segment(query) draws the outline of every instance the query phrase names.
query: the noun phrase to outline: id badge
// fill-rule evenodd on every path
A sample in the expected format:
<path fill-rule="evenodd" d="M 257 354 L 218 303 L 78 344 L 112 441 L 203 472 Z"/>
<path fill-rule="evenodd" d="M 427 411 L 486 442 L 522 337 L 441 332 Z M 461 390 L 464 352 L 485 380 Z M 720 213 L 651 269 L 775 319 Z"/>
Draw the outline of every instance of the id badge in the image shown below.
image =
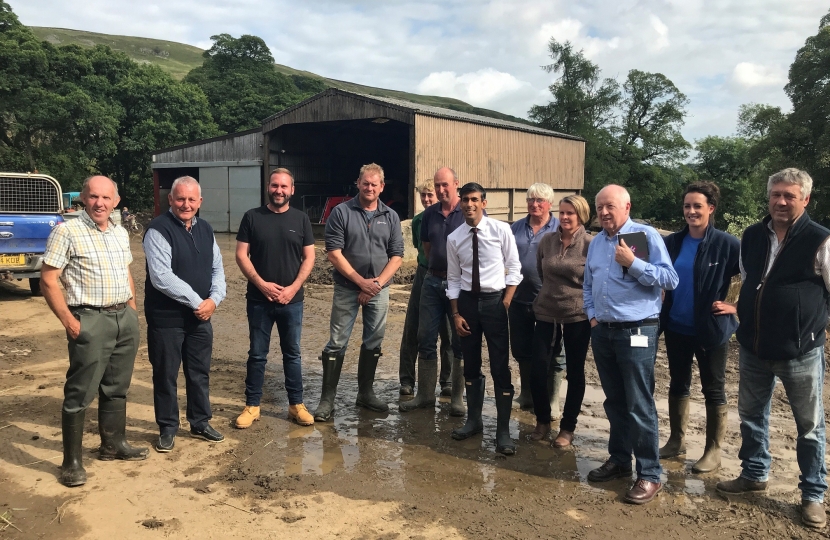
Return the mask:
<path fill-rule="evenodd" d="M 637 334 L 630 337 L 631 338 L 630 345 L 633 349 L 635 347 L 642 348 L 648 348 L 648 336 L 644 335 L 641 335 L 639 327 L 637 330 Z"/>

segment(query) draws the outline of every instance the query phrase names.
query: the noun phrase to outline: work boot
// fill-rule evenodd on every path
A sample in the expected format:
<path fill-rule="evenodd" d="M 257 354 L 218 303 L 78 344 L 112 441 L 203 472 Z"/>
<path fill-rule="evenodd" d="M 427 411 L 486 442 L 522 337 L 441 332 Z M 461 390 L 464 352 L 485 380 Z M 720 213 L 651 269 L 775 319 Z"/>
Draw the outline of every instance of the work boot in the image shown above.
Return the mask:
<path fill-rule="evenodd" d="M 560 419 L 561 415 L 559 404 L 560 392 L 561 383 L 565 374 L 564 370 L 553 370 L 551 369 L 549 373 L 548 382 L 548 395 L 550 396 L 551 418 L 551 422 Z"/>
<path fill-rule="evenodd" d="M 463 373 L 462 358 L 458 357 L 453 357 L 451 374 L 452 386 L 450 416 L 459 417 L 463 417 L 466 412 L 463 400 L 464 387 L 465 385 Z"/>
<path fill-rule="evenodd" d="M 415 398 L 409 401 L 400 403 L 399 408 L 400 412 L 409 412 L 421 408 L 434 408 L 436 401 L 435 393 L 437 378 L 437 358 L 426 358 L 420 354 L 418 358 L 417 392 Z"/>
<path fill-rule="evenodd" d="M 533 410 L 533 404 L 531 392 L 531 362 L 526 360 L 521 362 L 517 360 L 520 376 L 520 393 L 516 400 L 516 402 L 520 410 Z"/>
<path fill-rule="evenodd" d="M 805 526 L 814 529 L 823 529 L 826 525 L 826 514 L 823 502 L 808 501 L 804 500 L 802 502 L 802 521 Z"/>
<path fill-rule="evenodd" d="M 511 411 L 511 407 L 514 391 L 495 388 L 495 397 L 497 413 L 496 444 L 496 452 L 506 455 L 514 455 L 517 448 L 510 437 L 509 427 Z"/>
<path fill-rule="evenodd" d="M 243 410 L 243 411 L 237 418 L 235 422 L 235 427 L 241 429 L 247 429 L 254 423 L 252 422 L 259 420 L 261 415 L 260 410 L 260 406 L 254 406 L 246 405 Z"/>
<path fill-rule="evenodd" d="M 288 414 L 290 419 L 299 425 L 304 426 L 310 426 L 314 424 L 314 419 L 303 403 L 301 403 L 294 405 L 289 405 Z"/>
<path fill-rule="evenodd" d="M 80 486 L 86 483 L 87 475 L 82 463 L 82 445 L 85 410 L 75 413 L 62 412 L 62 433 L 64 457 L 59 479 L 60 483 L 68 487 Z"/>
<path fill-rule="evenodd" d="M 388 412 L 388 404 L 379 400 L 376 396 L 373 387 L 377 367 L 381 353 L 381 348 L 367 349 L 362 344 L 358 364 L 358 392 L 356 400 L 357 405 L 376 412 Z"/>
<path fill-rule="evenodd" d="M 732 480 L 719 482 L 716 485 L 716 490 L 721 493 L 726 494 L 735 495 L 753 492 L 761 492 L 766 491 L 768 485 L 768 481 L 755 481 L 747 479 L 742 476 L 740 476 Z"/>
<path fill-rule="evenodd" d="M 721 465 L 721 445 L 725 435 L 727 419 L 727 404 L 718 405 L 706 404 L 706 443 L 703 456 L 693 465 L 692 470 L 695 473 L 707 473 L 718 469 Z"/>
<path fill-rule="evenodd" d="M 329 421 L 332 417 L 335 410 L 334 403 L 337 388 L 344 359 L 345 352 L 341 350 L 336 353 L 324 351 L 321 356 L 323 371 L 323 377 L 321 395 L 320 401 L 314 415 L 314 420 L 321 422 Z"/>
<path fill-rule="evenodd" d="M 686 453 L 685 436 L 689 418 L 689 397 L 678 397 L 669 395 L 668 399 L 670 427 L 670 436 L 667 442 L 659 451 L 659 456 L 661 459 L 674 457 Z"/>
<path fill-rule="evenodd" d="M 99 452 L 99 459 L 107 461 L 116 459 L 120 460 L 135 461 L 146 459 L 149 452 L 148 448 L 131 446 L 126 440 L 125 434 L 126 426 L 126 399 L 108 400 L 103 400 L 99 397 L 98 419 L 99 425 L 99 432 L 101 439 L 101 446 Z"/>
<path fill-rule="evenodd" d="M 456 440 L 463 440 L 468 438 L 483 431 L 482 413 L 484 397 L 485 380 L 482 376 L 477 379 L 471 380 L 466 380 L 467 406 L 467 418 L 465 424 L 460 428 L 452 431 L 452 438 Z"/>

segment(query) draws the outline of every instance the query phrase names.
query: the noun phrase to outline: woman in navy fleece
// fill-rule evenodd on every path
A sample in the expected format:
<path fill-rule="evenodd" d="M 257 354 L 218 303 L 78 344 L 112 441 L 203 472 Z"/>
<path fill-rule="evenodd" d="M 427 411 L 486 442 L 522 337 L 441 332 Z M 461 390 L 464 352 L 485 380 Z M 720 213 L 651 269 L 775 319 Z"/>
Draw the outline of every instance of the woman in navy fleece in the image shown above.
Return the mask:
<path fill-rule="evenodd" d="M 668 442 L 660 449 L 660 458 L 668 458 L 686 454 L 685 434 L 689 417 L 689 402 L 693 358 L 697 359 L 706 408 L 706 444 L 703 456 L 692 466 L 695 473 L 715 471 L 721 464 L 720 449 L 726 427 L 727 409 L 724 385 L 728 343 L 738 324 L 735 315 L 735 305 L 724 302 L 733 276 L 739 273 L 740 242 L 736 237 L 714 228 L 714 216 L 719 200 L 720 190 L 713 182 L 691 183 L 684 192 L 683 213 L 687 226 L 682 230 L 667 237 L 665 242 L 679 279 L 679 285 L 672 291 L 667 291 L 661 314 L 661 327 L 664 331 L 671 380 L 669 392 L 669 413 L 671 432 Z"/>

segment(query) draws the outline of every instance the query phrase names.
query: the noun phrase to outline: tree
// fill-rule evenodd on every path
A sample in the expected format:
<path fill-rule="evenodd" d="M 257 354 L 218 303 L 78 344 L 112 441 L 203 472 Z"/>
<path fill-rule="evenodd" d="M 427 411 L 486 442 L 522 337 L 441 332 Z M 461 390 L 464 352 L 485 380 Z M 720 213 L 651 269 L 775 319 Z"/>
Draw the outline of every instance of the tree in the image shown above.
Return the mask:
<path fill-rule="evenodd" d="M 553 98 L 549 105 L 533 105 L 529 112 L 530 119 L 549 129 L 579 136 L 590 137 L 598 130 L 606 128 L 613 119 L 614 109 L 620 100 L 619 84 L 612 79 L 601 79 L 601 72 L 598 66 L 586 58 L 582 50 L 574 51 L 572 44 L 568 41 L 561 43 L 552 38 L 548 46 L 550 55 L 554 62 L 542 68 L 549 73 L 555 73 L 561 75 L 549 88 Z"/>
<path fill-rule="evenodd" d="M 248 35 L 235 38 L 228 34 L 221 34 L 210 37 L 215 44 L 203 54 L 204 60 L 203 65 L 194 69 L 186 76 L 185 81 L 197 85 L 207 96 L 212 115 L 219 128 L 225 132 L 234 132 L 259 126 L 263 119 L 320 91 L 322 82 L 297 75 L 292 78 L 276 71 L 273 58 L 265 42 L 259 37 Z"/>

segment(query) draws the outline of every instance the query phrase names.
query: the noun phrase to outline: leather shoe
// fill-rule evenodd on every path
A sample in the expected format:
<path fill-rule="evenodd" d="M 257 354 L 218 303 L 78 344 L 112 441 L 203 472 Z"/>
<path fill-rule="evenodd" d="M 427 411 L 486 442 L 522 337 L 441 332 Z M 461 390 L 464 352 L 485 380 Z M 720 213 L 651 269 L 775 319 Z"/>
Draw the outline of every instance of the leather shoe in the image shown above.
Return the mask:
<path fill-rule="evenodd" d="M 641 505 L 649 502 L 662 490 L 662 483 L 658 482 L 651 482 L 644 479 L 638 479 L 629 491 L 625 495 L 623 500 L 627 503 Z"/>
<path fill-rule="evenodd" d="M 824 503 L 803 500 L 802 503 L 802 521 L 805 526 L 816 529 L 823 529 L 826 524 L 826 517 Z"/>
<path fill-rule="evenodd" d="M 767 490 L 767 481 L 761 482 L 754 481 L 741 477 L 739 477 L 733 480 L 720 482 L 716 483 L 716 490 L 721 493 L 726 494 L 739 494 L 751 492 L 759 492 Z"/>
<path fill-rule="evenodd" d="M 626 467 L 619 465 L 608 460 L 601 466 L 589 472 L 587 479 L 593 482 L 606 482 L 621 477 L 626 477 L 631 475 L 632 469 L 630 464 Z"/>
<path fill-rule="evenodd" d="M 210 442 L 220 442 L 224 441 L 224 436 L 217 431 L 208 424 L 206 424 L 204 428 L 201 429 L 191 428 L 191 435 L 194 437 L 203 439 Z"/>
<path fill-rule="evenodd" d="M 537 421 L 534 431 L 530 435 L 530 439 L 534 441 L 539 441 L 543 439 L 550 433 L 551 429 L 550 423 L 538 423 Z"/>
<path fill-rule="evenodd" d="M 175 443 L 175 434 L 161 434 L 155 446 L 155 450 L 160 453 L 167 453 L 171 452 L 174 447 Z"/>
<path fill-rule="evenodd" d="M 564 430 L 560 430 L 558 434 L 552 443 L 552 446 L 556 448 L 565 448 L 571 446 L 574 436 L 574 432 Z"/>

